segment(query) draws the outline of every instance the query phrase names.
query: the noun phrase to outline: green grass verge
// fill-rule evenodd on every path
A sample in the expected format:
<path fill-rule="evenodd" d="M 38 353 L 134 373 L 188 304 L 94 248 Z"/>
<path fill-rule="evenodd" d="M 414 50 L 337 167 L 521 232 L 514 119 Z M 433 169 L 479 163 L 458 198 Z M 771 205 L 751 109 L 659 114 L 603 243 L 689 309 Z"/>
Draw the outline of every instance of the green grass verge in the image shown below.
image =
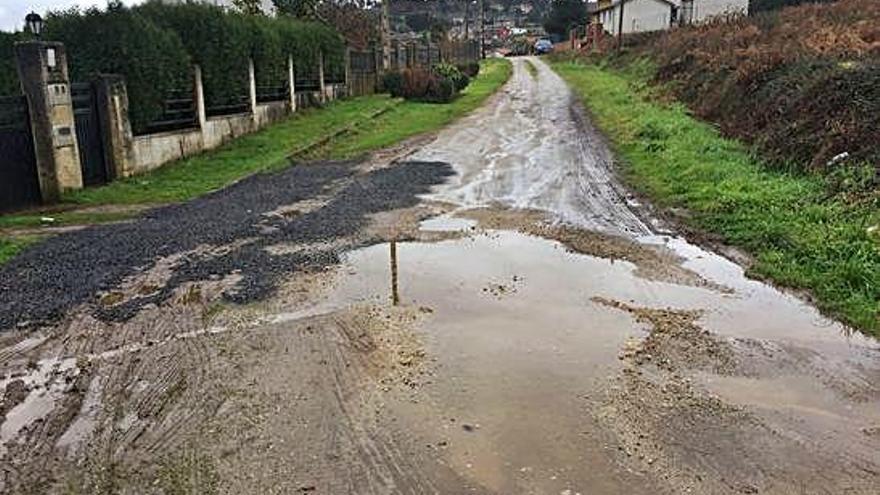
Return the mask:
<path fill-rule="evenodd" d="M 822 310 L 867 333 L 880 335 L 880 239 L 875 229 L 880 221 L 879 209 L 869 204 L 853 204 L 829 195 L 825 184 L 820 177 L 792 175 L 772 170 L 752 155 L 744 145 L 721 136 L 715 127 L 692 118 L 683 105 L 654 98 L 646 77 L 650 72 L 643 63 L 636 63 L 631 70 L 614 70 L 603 66 L 557 61 L 551 65 L 576 91 L 616 148 L 625 163 L 623 172 L 627 180 L 661 206 L 686 208 L 693 214 L 689 221 L 702 230 L 720 235 L 727 243 L 744 248 L 756 259 L 749 272 L 785 286 L 811 291 Z"/>
<path fill-rule="evenodd" d="M 28 245 L 32 244 L 39 239 L 35 237 L 16 237 L 12 238 L 8 237 L 0 237 L 0 264 L 4 263 L 15 256 L 27 247 Z"/>
<path fill-rule="evenodd" d="M 256 172 L 280 168 L 288 164 L 287 156 L 296 149 L 321 139 L 330 133 L 354 122 L 368 119 L 369 115 L 397 103 L 384 95 L 376 95 L 331 103 L 322 109 L 308 109 L 298 113 L 289 119 L 260 131 L 237 139 L 219 148 L 167 165 L 147 174 L 112 182 L 106 186 L 79 190 L 65 196 L 65 201 L 86 205 L 109 204 L 159 203 L 188 200 L 223 187 L 243 177 Z"/>
<path fill-rule="evenodd" d="M 529 60 L 525 60 L 525 65 L 527 70 L 533 79 L 537 79 L 539 75 L 537 67 Z"/>
<path fill-rule="evenodd" d="M 510 61 L 498 58 L 485 60 L 481 65 L 481 71 L 459 97 L 449 104 L 437 104 L 405 101 L 378 118 L 358 126 L 353 132 L 333 141 L 325 152 L 332 158 L 343 158 L 386 147 L 412 136 L 436 130 L 479 107 L 508 80 L 512 72 Z"/>

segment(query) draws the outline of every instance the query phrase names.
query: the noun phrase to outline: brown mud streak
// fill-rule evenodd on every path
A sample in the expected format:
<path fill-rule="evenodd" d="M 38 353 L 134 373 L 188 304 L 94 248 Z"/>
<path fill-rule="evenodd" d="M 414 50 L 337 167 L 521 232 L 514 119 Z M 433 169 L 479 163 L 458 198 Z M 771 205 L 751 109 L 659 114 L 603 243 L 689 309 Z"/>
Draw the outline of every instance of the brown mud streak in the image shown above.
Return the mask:
<path fill-rule="evenodd" d="M 629 340 L 620 355 L 624 368 L 594 413 L 597 420 L 616 432 L 622 443 L 620 461 L 638 471 L 649 472 L 668 482 L 673 493 L 727 494 L 750 493 L 794 494 L 799 493 L 839 493 L 840 487 L 847 487 L 847 493 L 876 494 L 876 473 L 870 464 L 846 451 L 845 445 L 827 446 L 816 440 L 802 437 L 795 432 L 768 425 L 750 411 L 727 403 L 698 386 L 692 378 L 694 372 L 706 372 L 721 375 L 737 375 L 749 368 L 749 356 L 741 353 L 732 342 L 713 335 L 696 324 L 702 313 L 695 311 L 641 308 L 595 296 L 592 302 L 630 313 L 638 323 L 648 324 L 648 335 L 641 341 Z"/>
<path fill-rule="evenodd" d="M 532 235 L 558 241 L 573 252 L 613 260 L 624 260 L 636 266 L 635 275 L 648 280 L 703 288 L 726 294 L 733 294 L 732 289 L 705 279 L 697 273 L 682 266 L 684 259 L 669 249 L 662 246 L 644 244 L 619 236 L 576 228 L 568 225 L 552 223 L 552 218 L 548 213 L 538 210 L 520 210 L 498 206 L 490 208 L 478 208 L 458 212 L 456 216 L 477 221 L 482 228 L 501 230 L 515 230 Z"/>

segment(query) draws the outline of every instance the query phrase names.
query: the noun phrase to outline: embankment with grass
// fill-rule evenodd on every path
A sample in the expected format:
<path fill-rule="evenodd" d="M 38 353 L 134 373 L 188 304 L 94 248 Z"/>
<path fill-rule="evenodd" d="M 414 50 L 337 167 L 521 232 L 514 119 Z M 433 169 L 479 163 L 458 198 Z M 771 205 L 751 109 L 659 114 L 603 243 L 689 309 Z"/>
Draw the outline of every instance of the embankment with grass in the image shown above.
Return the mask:
<path fill-rule="evenodd" d="M 686 106 L 670 99 L 668 92 L 651 84 L 655 66 L 643 59 L 614 67 L 593 61 L 556 60 L 551 66 L 572 86 L 618 151 L 623 175 L 630 184 L 669 211 L 687 211 L 680 216 L 681 221 L 728 244 L 742 248 L 753 257 L 750 273 L 784 286 L 809 291 L 820 309 L 869 334 L 880 335 L 880 225 L 880 213 L 872 201 L 854 201 L 830 191 L 824 177 L 781 170 L 756 157 L 747 145 L 723 136 L 716 126 L 697 120 Z"/>

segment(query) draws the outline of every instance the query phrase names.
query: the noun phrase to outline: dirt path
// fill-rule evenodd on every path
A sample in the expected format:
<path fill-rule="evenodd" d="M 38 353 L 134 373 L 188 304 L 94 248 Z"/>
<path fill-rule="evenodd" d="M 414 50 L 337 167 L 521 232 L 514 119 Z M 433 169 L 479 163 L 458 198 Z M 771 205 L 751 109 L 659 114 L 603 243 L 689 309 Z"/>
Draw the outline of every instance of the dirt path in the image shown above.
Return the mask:
<path fill-rule="evenodd" d="M 5 312 L 0 335 L 0 460 L 2 493 L 79 493 L 566 494 L 877 494 L 880 485 L 880 345 L 843 329 L 796 298 L 745 277 L 740 266 L 665 232 L 615 181 L 609 149 L 576 108 L 562 81 L 537 59 L 537 79 L 516 59 L 513 79 L 489 105 L 418 146 L 405 162 L 375 158 L 362 163 L 318 164 L 254 178 L 191 204 L 157 210 L 139 221 L 63 234 L 0 271 L 0 302 Z"/>

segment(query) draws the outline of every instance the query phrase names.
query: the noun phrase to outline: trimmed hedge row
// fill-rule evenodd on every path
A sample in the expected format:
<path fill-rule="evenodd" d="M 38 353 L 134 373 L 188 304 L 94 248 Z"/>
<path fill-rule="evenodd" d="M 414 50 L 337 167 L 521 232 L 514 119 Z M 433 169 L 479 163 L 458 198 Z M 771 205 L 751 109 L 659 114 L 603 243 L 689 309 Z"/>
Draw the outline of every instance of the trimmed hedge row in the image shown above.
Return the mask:
<path fill-rule="evenodd" d="M 286 82 L 288 54 L 293 57 L 296 72 L 317 74 L 319 55 L 324 52 L 326 72 L 343 71 L 345 45 L 340 36 L 329 26 L 279 17 L 246 16 L 203 3 L 186 3 L 170 5 L 152 1 L 130 9 L 112 1 L 105 10 L 91 9 L 83 11 L 76 9 L 51 13 L 47 16 L 45 39 L 64 42 L 67 47 L 70 70 L 75 80 L 83 80 L 97 73 L 116 73 L 125 77 L 129 94 L 132 126 L 137 133 L 162 114 L 164 101 L 171 90 L 188 90 L 191 86 L 191 65 L 201 65 L 207 107 L 230 105 L 240 102 L 247 93 L 247 58 L 254 58 L 257 86 L 281 86 Z M 0 50 L 4 49 L 0 38 Z"/>
<path fill-rule="evenodd" d="M 12 33 L 0 32 L 0 96 L 6 96 L 15 95 L 20 93 L 20 86 L 14 56 L 14 43 L 20 39 L 20 33 Z"/>
<path fill-rule="evenodd" d="M 44 39 L 62 41 L 66 46 L 71 79 L 75 81 L 86 80 L 97 73 L 122 74 L 125 78 L 130 100 L 130 119 L 136 132 L 163 113 L 163 101 L 171 90 L 187 87 L 190 68 L 189 56 L 178 38 L 128 9 L 111 7 L 106 11 L 91 9 L 81 12 L 74 10 L 52 13 L 48 16 Z"/>

